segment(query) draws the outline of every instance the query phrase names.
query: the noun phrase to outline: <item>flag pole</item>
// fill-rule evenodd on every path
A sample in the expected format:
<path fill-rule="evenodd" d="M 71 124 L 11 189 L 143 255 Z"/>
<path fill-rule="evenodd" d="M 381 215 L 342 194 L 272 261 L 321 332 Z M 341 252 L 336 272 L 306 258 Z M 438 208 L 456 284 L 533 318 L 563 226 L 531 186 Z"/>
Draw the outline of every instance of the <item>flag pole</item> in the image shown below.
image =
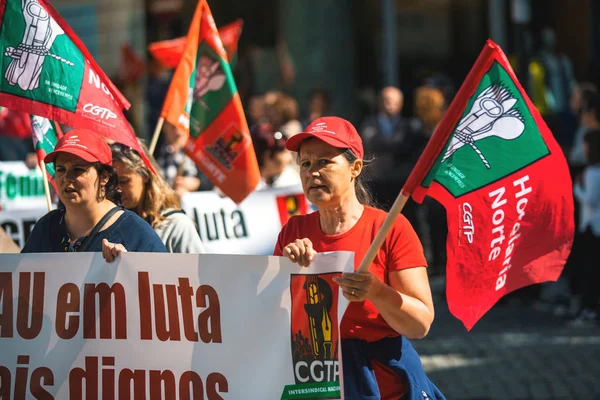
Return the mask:
<path fill-rule="evenodd" d="M 165 119 L 161 116 L 158 120 L 153 135 L 150 145 L 149 150 L 149 154 L 151 155 L 153 154 L 157 144 L 159 136 L 163 126 Z"/>
<path fill-rule="evenodd" d="M 367 272 L 383 243 L 387 235 L 391 229 L 398 215 L 402 211 L 410 196 L 401 191 L 392 206 L 387 216 L 365 255 L 357 271 L 357 272 L 362 273 Z"/>
<path fill-rule="evenodd" d="M 39 166 L 41 170 L 43 176 L 44 192 L 45 190 L 46 201 L 48 209 L 48 211 L 52 211 L 52 204 L 51 200 L 50 193 L 48 178 L 46 170 L 46 166 L 44 161 L 43 159 L 39 161 Z"/>
<path fill-rule="evenodd" d="M 369 248 L 358 269 L 357 272 L 367 272 L 383 242 L 390 230 L 397 216 L 402 210 L 411 194 L 418 200 L 417 194 L 415 190 L 426 176 L 436 161 L 438 156 L 446 144 L 454 127 L 461 117 L 463 110 L 458 102 L 453 100 L 421 155 L 389 212 L 373 242 Z M 489 62 L 491 53 L 496 45 L 489 40 L 479 56 L 460 89 L 455 98 L 461 96 L 471 97 L 472 91 L 467 93 L 468 88 L 476 86 L 477 75 L 475 71 L 482 70 Z M 468 82 L 476 82 L 472 85 L 464 84 Z"/>

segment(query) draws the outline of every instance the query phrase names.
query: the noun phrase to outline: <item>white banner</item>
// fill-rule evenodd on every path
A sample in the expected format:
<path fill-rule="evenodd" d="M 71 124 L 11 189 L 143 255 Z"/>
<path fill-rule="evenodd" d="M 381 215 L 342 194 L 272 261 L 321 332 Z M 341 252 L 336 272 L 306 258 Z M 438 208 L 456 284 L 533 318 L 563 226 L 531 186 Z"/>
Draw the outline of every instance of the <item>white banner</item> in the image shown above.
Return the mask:
<path fill-rule="evenodd" d="M 345 253 L 318 254 L 310 269 L 297 267 L 286 259 L 276 257 L 125 253 L 113 264 L 106 264 L 98 253 L 0 255 L 0 394 L 3 398 L 74 399 L 262 399 L 339 398 L 339 322 L 348 304 L 331 278 L 343 271 L 353 271 L 353 254 Z"/>
<path fill-rule="evenodd" d="M 45 195 L 43 183 L 43 178 L 39 168 L 33 169 L 29 169 L 24 162 L 0 162 L 0 210 L 9 210 L 22 209 L 41 208 L 46 207 Z"/>
<path fill-rule="evenodd" d="M 37 208 L 16 210 L 4 211 L 0 212 L 0 227 L 2 227 L 11 239 L 21 248 L 23 247 L 36 222 L 48 212 L 46 207 L 42 208 Z"/>
<path fill-rule="evenodd" d="M 300 186 L 294 187 L 256 191 L 247 197 L 239 207 L 230 199 L 215 192 L 198 192 L 185 195 L 182 200 L 182 206 L 188 216 L 194 220 L 207 252 L 211 254 L 232 254 L 271 255 L 275 246 L 278 234 L 291 215 L 308 213 L 313 211 L 305 197 Z M 18 246 L 23 247 L 36 221 L 47 213 L 45 202 L 38 208 L 0 211 L 0 224 Z"/>
<path fill-rule="evenodd" d="M 231 199 L 222 197 L 215 192 L 198 192 L 185 195 L 182 200 L 182 206 L 185 211 L 196 223 L 199 233 L 208 253 L 217 254 L 241 254 L 268 255 L 272 254 L 280 231 L 291 215 L 300 214 L 305 214 L 312 211 L 299 185 L 286 188 L 256 191 L 249 195 L 238 207 Z"/>

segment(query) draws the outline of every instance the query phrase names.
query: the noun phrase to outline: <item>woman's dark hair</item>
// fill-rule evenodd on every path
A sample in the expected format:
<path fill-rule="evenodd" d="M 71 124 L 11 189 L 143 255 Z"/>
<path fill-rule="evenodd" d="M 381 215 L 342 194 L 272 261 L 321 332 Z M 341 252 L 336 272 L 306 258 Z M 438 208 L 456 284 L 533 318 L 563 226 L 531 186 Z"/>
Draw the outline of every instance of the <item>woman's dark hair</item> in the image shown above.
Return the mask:
<path fill-rule="evenodd" d="M 367 177 L 363 170 L 357 177 L 355 180 L 355 191 L 358 201 L 363 205 L 367 206 L 376 207 L 376 204 L 371 194 L 366 185 Z M 346 149 L 342 154 L 350 164 L 355 163 L 353 162 L 359 158 L 349 149 Z M 363 160 L 363 165 L 366 166 L 371 162 Z"/>
<path fill-rule="evenodd" d="M 600 130 L 592 130 L 587 133 L 584 137 L 584 143 L 587 144 L 588 149 L 587 158 L 587 164 L 591 165 L 600 163 Z"/>
<path fill-rule="evenodd" d="M 287 139 L 285 137 L 281 132 L 274 132 L 270 124 L 265 123 L 255 125 L 251 131 L 251 136 L 259 167 L 260 168 L 264 167 L 265 154 L 269 158 L 273 158 L 278 154 L 286 150 L 285 144 Z"/>
<path fill-rule="evenodd" d="M 118 189 L 118 176 L 115 169 L 111 166 L 103 164 L 99 162 L 96 162 L 91 165 L 96 169 L 97 173 L 99 179 L 103 177 L 108 177 L 108 181 L 104 187 L 104 192 L 99 187 L 96 196 L 97 201 L 101 201 L 105 198 L 109 200 L 117 205 L 121 205 L 121 193 Z"/>

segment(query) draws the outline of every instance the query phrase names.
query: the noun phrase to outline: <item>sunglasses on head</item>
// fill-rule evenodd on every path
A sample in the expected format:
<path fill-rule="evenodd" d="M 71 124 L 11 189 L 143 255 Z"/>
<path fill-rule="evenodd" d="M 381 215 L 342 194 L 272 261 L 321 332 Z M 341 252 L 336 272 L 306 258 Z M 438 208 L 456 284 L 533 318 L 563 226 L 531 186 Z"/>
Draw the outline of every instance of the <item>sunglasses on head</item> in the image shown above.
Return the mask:
<path fill-rule="evenodd" d="M 130 146 L 114 142 L 116 143 L 111 144 L 111 150 L 118 152 L 120 152 L 125 155 L 133 154 L 137 157 L 140 157 L 140 155 L 137 150 L 136 150 Z"/>

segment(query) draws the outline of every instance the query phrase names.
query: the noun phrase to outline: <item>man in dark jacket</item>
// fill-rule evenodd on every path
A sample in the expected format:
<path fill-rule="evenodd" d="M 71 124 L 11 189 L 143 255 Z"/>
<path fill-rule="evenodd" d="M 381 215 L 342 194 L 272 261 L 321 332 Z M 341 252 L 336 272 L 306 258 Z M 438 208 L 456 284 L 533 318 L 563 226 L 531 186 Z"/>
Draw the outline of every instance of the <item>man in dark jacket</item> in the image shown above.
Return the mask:
<path fill-rule="evenodd" d="M 410 171 L 410 167 L 398 156 L 403 145 L 412 135 L 408 121 L 400 115 L 404 104 L 404 96 L 399 88 L 388 86 L 381 91 L 380 100 L 380 111 L 366 120 L 362 125 L 360 132 L 367 157 L 374 157 L 378 161 L 372 165 L 371 176 L 372 186 L 376 200 L 386 209 L 393 203 Z"/>

